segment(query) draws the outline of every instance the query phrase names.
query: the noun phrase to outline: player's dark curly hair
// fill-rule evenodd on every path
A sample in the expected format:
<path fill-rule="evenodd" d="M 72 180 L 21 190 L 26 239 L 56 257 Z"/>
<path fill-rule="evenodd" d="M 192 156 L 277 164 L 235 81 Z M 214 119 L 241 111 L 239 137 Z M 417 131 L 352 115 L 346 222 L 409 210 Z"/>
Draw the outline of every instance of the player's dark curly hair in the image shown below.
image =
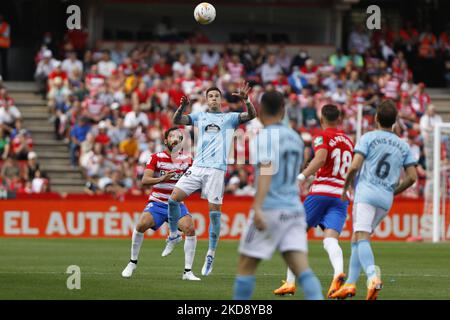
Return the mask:
<path fill-rule="evenodd" d="M 170 133 L 170 132 L 175 131 L 180 129 L 177 127 L 173 127 L 169 128 L 166 132 L 165 130 L 164 136 L 164 138 L 166 141 L 168 137 Z"/>
<path fill-rule="evenodd" d="M 332 123 L 338 120 L 341 114 L 337 106 L 332 104 L 328 104 L 324 105 L 321 111 L 322 117 L 324 117 L 328 122 L 332 122 Z"/>
<path fill-rule="evenodd" d="M 222 95 L 222 94 L 221 90 L 217 87 L 211 87 L 207 89 L 205 94 L 207 98 L 208 93 L 211 91 L 218 91 L 221 97 Z"/>
<path fill-rule="evenodd" d="M 377 111 L 377 119 L 380 125 L 384 128 L 392 128 L 392 127 L 395 123 L 397 119 L 398 111 L 396 105 L 394 101 L 389 99 L 384 101 L 378 106 Z"/>

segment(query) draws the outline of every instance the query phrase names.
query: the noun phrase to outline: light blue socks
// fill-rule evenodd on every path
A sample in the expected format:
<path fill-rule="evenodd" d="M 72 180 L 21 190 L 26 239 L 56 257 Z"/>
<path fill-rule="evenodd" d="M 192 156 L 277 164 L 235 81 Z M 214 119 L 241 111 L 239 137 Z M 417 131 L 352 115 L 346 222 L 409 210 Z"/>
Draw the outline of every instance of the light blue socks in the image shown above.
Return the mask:
<path fill-rule="evenodd" d="M 247 300 L 251 299 L 255 286 L 255 276 L 253 275 L 244 276 L 242 275 L 237 275 L 235 279 L 233 296 L 233 300 Z"/>
<path fill-rule="evenodd" d="M 304 292 L 305 298 L 307 300 L 323 300 L 323 295 L 321 289 L 321 285 L 318 279 L 314 273 L 311 269 L 308 269 L 303 272 L 302 272 L 298 278 L 297 282 L 302 288 Z"/>
<path fill-rule="evenodd" d="M 349 266 L 349 273 L 348 278 L 346 281 L 347 284 L 356 284 L 359 278 L 361 267 L 360 261 L 359 258 L 358 246 L 358 242 L 356 242 L 351 244 L 351 254 Z"/>
<path fill-rule="evenodd" d="M 168 203 L 168 222 L 170 231 L 170 235 L 173 239 L 177 233 L 178 227 L 178 222 L 180 215 L 180 203 L 176 201 L 171 198 L 169 198 Z"/>
<path fill-rule="evenodd" d="M 209 234 L 209 250 L 215 251 L 216 250 L 220 234 L 221 224 L 220 226 L 221 220 L 221 212 L 217 211 L 210 211 L 210 215 Z"/>
<path fill-rule="evenodd" d="M 370 243 L 368 240 L 361 240 L 359 241 L 358 242 L 358 249 L 359 261 L 369 280 L 376 276 L 376 271 L 373 252 L 372 251 Z"/>

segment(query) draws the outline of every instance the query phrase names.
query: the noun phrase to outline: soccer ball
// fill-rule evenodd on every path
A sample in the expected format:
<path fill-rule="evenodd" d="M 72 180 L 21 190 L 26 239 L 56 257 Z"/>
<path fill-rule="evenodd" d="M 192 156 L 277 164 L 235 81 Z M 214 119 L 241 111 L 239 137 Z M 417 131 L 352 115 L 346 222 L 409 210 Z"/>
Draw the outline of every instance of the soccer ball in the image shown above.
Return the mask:
<path fill-rule="evenodd" d="M 194 17 L 197 22 L 204 25 L 209 24 L 214 21 L 214 20 L 216 16 L 216 11 L 214 7 L 214 6 L 209 3 L 205 2 L 201 2 L 203 3 L 198 4 L 195 9 L 194 12 Z"/>

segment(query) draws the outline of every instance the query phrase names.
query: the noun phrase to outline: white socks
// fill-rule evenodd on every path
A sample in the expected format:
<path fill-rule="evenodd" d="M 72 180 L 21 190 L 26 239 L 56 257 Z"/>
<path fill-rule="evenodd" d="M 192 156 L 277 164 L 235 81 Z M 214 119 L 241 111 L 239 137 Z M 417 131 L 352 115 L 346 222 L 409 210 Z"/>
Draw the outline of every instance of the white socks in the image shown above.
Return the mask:
<path fill-rule="evenodd" d="M 186 236 L 185 239 L 184 247 L 185 257 L 185 269 L 191 270 L 192 268 L 193 263 L 195 255 L 197 241 L 197 237 L 195 236 Z"/>
<path fill-rule="evenodd" d="M 287 276 L 286 281 L 288 284 L 295 285 L 296 283 L 296 278 L 294 273 L 288 268 L 287 269 Z"/>
<path fill-rule="evenodd" d="M 215 255 L 215 251 L 211 249 L 208 249 L 207 254 L 208 255 L 212 256 L 213 258 Z"/>
<path fill-rule="evenodd" d="M 144 233 L 138 232 L 138 231 L 134 229 L 133 232 L 132 237 L 131 256 L 131 260 L 138 260 L 138 257 L 139 253 L 142 243 L 144 237 Z"/>
<path fill-rule="evenodd" d="M 323 240 L 324 249 L 328 252 L 329 258 L 334 270 L 334 277 L 338 276 L 341 273 L 343 273 L 343 255 L 341 247 L 339 245 L 338 240 L 334 238 L 328 237 Z"/>

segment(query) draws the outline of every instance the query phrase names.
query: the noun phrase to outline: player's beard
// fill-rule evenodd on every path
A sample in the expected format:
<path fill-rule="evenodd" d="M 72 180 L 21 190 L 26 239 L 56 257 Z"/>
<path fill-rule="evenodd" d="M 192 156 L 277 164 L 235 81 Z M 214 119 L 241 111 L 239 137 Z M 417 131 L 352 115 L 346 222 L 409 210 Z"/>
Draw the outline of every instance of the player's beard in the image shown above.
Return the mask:
<path fill-rule="evenodd" d="M 209 106 L 209 111 L 214 112 L 220 112 L 220 104 L 218 103 L 214 103 L 210 105 Z"/>
<path fill-rule="evenodd" d="M 167 146 L 168 150 L 172 153 L 173 152 L 178 152 L 181 148 L 181 144 L 182 143 L 178 142 L 175 144 L 167 144 Z"/>

